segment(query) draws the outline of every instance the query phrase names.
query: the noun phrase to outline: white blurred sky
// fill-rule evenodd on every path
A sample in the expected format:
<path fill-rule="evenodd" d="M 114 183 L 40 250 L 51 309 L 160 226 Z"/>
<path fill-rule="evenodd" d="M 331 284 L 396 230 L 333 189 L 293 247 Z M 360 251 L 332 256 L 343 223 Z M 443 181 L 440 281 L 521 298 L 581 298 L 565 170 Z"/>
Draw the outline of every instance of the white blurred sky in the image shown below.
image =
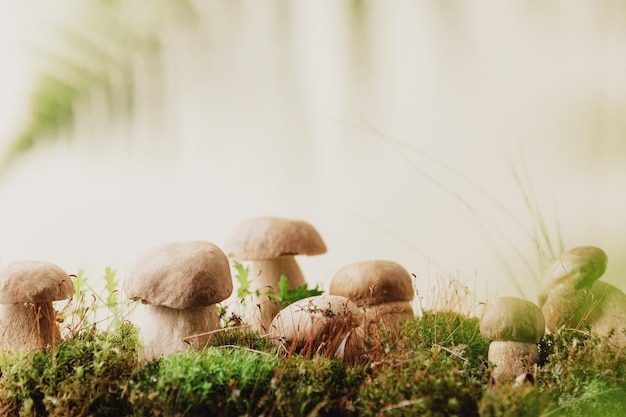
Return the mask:
<path fill-rule="evenodd" d="M 204 239 L 220 244 L 238 222 L 250 216 L 271 214 L 305 219 L 316 225 L 328 243 L 329 254 L 301 260 L 306 276 L 326 286 L 333 273 L 348 262 L 381 257 L 398 261 L 417 276 L 418 288 L 431 288 L 438 276 L 459 278 L 481 295 L 513 295 L 517 294 L 465 205 L 420 175 L 406 161 L 406 157 L 471 204 L 522 253 L 532 259 L 533 245 L 497 207 L 458 178 L 408 150 L 399 154 L 370 132 L 353 125 L 367 123 L 430 154 L 478 183 L 527 227 L 532 224 L 509 170 L 507 150 L 520 170 L 524 167 L 550 226 L 558 215 L 567 247 L 594 243 L 609 253 L 608 280 L 626 288 L 625 238 L 626 222 L 626 128 L 622 114 L 626 109 L 626 8 L 618 2 L 553 2 L 541 5 L 479 1 L 446 9 L 435 2 L 373 2 L 365 39 L 351 37 L 342 8 L 331 1 L 291 3 L 286 28 L 278 29 L 279 17 L 269 8 L 249 3 L 231 16 L 221 2 L 206 3 L 211 10 L 200 41 L 185 31 L 167 38 L 163 107 L 142 107 L 130 132 L 82 121 L 77 134 L 83 140 L 37 149 L 20 159 L 0 183 L 0 263 L 32 257 L 56 262 L 71 272 L 83 267 L 94 278 L 108 265 L 123 272 L 137 252 L 163 240 Z M 3 58 L 0 81 L 0 138 L 7 141 L 23 123 L 28 93 L 33 85 L 34 62 L 28 44 L 48 35 L 47 22 L 69 15 L 68 2 L 27 1 L 18 4 L 0 0 L 0 54 Z M 534 299 L 534 280 L 516 260 L 516 251 L 500 240 L 498 246 L 519 272 L 530 299 Z M 146 79 L 141 93 L 149 102 L 152 84 Z M 368 43 L 369 54 L 358 54 L 359 40 Z"/>

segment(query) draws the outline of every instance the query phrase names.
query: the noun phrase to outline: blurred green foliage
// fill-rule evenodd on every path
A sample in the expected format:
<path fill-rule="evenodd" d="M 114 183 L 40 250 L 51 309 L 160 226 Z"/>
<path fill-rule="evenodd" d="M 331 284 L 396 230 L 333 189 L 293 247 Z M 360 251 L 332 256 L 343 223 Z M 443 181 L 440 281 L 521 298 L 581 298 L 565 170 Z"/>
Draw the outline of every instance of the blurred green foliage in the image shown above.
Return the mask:
<path fill-rule="evenodd" d="M 123 1 L 111 0 L 93 0 L 88 2 L 77 3 L 77 17 L 82 24 L 71 26 L 64 26 L 51 31 L 51 36 L 57 39 L 58 45 L 39 48 L 40 75 L 35 79 L 28 110 L 30 117 L 4 154 L 4 158 L 0 162 L 0 169 L 5 169 L 21 154 L 31 149 L 39 143 L 55 140 L 58 135 L 72 130 L 77 114 L 77 108 L 96 98 L 104 98 L 105 105 L 100 110 L 104 110 L 111 122 L 132 116 L 134 108 L 135 83 L 142 75 L 137 73 L 137 61 L 151 62 L 151 70 L 157 73 L 160 69 L 159 59 L 162 48 L 161 30 L 168 25 L 191 25 L 195 18 L 195 10 L 191 1 L 163 0 L 154 1 L 136 0 Z"/>

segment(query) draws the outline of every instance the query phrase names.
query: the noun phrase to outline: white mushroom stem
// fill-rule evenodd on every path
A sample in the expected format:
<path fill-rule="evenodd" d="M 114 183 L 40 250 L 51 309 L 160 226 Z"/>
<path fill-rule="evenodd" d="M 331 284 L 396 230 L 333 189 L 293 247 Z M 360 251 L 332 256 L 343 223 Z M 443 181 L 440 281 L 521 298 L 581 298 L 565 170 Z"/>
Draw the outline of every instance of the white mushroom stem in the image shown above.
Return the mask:
<path fill-rule="evenodd" d="M 56 312 L 51 302 L 43 303 L 26 303 L 6 304 L 0 306 L 0 349 L 5 350 L 24 350 L 43 349 L 48 346 L 55 346 L 57 340 L 60 340 L 60 332 L 56 320 Z"/>
<path fill-rule="evenodd" d="M 207 306 L 184 309 L 173 309 L 168 307 L 145 304 L 136 309 L 134 320 L 140 329 L 139 336 L 143 343 L 143 349 L 140 355 L 140 360 L 149 360 L 184 350 L 189 347 L 198 348 L 205 346 L 212 336 L 211 331 L 220 329 L 219 316 L 216 305 Z"/>
<path fill-rule="evenodd" d="M 250 267 L 249 276 L 251 279 L 251 290 L 265 292 L 270 288 L 274 293 L 278 293 L 278 281 L 283 274 L 288 280 L 288 289 L 292 290 L 305 284 L 306 283 L 301 270 L 293 255 L 285 255 L 274 259 L 255 260 L 250 262 Z"/>
<path fill-rule="evenodd" d="M 250 325 L 250 328 L 263 334 L 265 334 L 269 332 L 270 325 L 274 317 L 281 311 L 277 301 L 273 299 L 267 294 L 250 294 L 244 300 L 246 308 L 245 313 L 246 322 Z"/>
<path fill-rule="evenodd" d="M 538 363 L 540 358 L 537 344 L 533 343 L 510 341 L 492 341 L 489 346 L 488 356 L 488 360 L 496 366 L 492 374 L 493 379 L 498 383 L 512 382 L 520 374 L 532 373 L 533 368 Z"/>
<path fill-rule="evenodd" d="M 268 331 L 272 320 L 280 310 L 278 304 L 266 295 L 270 290 L 273 294 L 278 295 L 278 284 L 280 277 L 284 275 L 288 281 L 288 289 L 292 290 L 305 284 L 306 283 L 300 268 L 293 255 L 286 255 L 273 259 L 257 260 L 251 261 L 249 265 L 250 289 L 253 294 L 245 299 L 247 312 L 246 317 L 252 329 L 264 333 Z"/>

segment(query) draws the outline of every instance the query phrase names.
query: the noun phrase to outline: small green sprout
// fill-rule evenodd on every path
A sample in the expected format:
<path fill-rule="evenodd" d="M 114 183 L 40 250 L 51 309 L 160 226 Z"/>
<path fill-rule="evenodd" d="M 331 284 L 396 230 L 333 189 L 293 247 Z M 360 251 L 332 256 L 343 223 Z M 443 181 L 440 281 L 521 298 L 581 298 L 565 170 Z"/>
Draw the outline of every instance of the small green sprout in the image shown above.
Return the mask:
<path fill-rule="evenodd" d="M 308 288 L 307 284 L 304 284 L 294 289 L 290 290 L 288 288 L 288 279 L 282 274 L 278 283 L 279 294 L 273 298 L 278 302 L 281 309 L 294 302 L 308 297 L 321 295 L 323 292 L 316 287 L 312 289 Z"/>
<path fill-rule="evenodd" d="M 248 295 L 251 294 L 249 287 L 250 286 L 249 273 L 249 267 L 245 266 L 237 261 L 233 261 L 233 267 L 236 271 L 235 279 L 236 279 L 239 285 L 237 294 L 238 298 L 243 299 Z"/>
<path fill-rule="evenodd" d="M 291 290 L 288 289 L 288 281 L 286 276 L 281 275 L 278 284 L 278 294 L 274 294 L 271 290 L 267 292 L 271 298 L 278 302 L 281 309 L 294 302 L 307 297 L 321 295 L 323 292 L 316 286 L 312 289 L 308 288 L 307 283 Z M 235 278 L 239 285 L 237 293 L 238 298 L 242 299 L 251 294 L 261 295 L 259 291 L 250 291 L 249 267 L 243 265 L 237 261 L 233 261 L 233 267 L 236 271 Z"/>

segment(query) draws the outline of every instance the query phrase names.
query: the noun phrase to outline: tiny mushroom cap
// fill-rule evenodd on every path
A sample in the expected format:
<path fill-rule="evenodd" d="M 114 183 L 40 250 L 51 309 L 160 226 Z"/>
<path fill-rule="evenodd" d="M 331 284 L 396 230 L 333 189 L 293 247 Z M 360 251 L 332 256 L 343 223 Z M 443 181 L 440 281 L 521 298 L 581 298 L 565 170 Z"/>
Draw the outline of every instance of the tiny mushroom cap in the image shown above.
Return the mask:
<path fill-rule="evenodd" d="M 167 242 L 156 246 L 143 253 L 134 263 L 124 284 L 124 289 L 129 298 L 133 300 L 140 300 L 145 304 L 159 305 L 179 310 L 212 305 L 224 300 L 229 297 L 233 289 L 229 261 L 221 249 L 212 243 L 204 241 L 189 241 L 187 242 Z"/>
<path fill-rule="evenodd" d="M 592 246 L 579 246 L 565 252 L 555 259 L 544 272 L 541 281 L 541 285 L 538 296 L 538 300 L 540 307 L 544 304 L 551 290 L 558 285 L 565 285 L 574 289 L 590 288 L 598 278 L 602 276 L 606 270 L 608 261 L 608 257 L 602 249 Z"/>
<path fill-rule="evenodd" d="M 46 303 L 71 298 L 74 294 L 74 286 L 67 273 L 60 267 L 52 263 L 43 261 L 17 261 L 6 265 L 0 269 L 0 304 L 33 303 Z"/>
<path fill-rule="evenodd" d="M 295 350 L 304 354 L 319 353 L 323 350 L 326 355 L 337 357 L 344 354 L 343 350 L 346 344 L 346 338 L 354 338 L 349 344 L 362 347 L 362 343 L 354 343 L 357 341 L 362 342 L 363 333 L 359 331 L 361 319 L 361 311 L 353 302 L 344 297 L 333 295 L 323 295 L 310 297 L 296 301 L 280 311 L 270 325 L 269 338 L 275 345 L 288 351 Z M 354 357 L 341 359 L 351 361 Z"/>
<path fill-rule="evenodd" d="M 386 260 L 370 260 L 350 264 L 343 267 L 335 274 L 331 282 L 329 293 L 346 297 L 355 302 L 358 306 L 371 305 L 401 301 L 412 301 L 414 297 L 414 292 L 410 275 L 402 266 L 395 262 Z"/>
<path fill-rule="evenodd" d="M 287 219 L 275 217 L 255 217 L 242 222 L 237 228 L 234 234 L 224 245 L 228 256 L 243 260 L 253 260 L 272 259 L 287 255 L 316 255 L 325 253 L 327 249 L 325 244 L 318 232 L 312 225 L 304 221 Z"/>
<path fill-rule="evenodd" d="M 480 321 L 480 332 L 482 337 L 488 341 L 510 341 L 530 343 L 538 343 L 544 335 L 545 329 L 545 322 L 541 309 L 532 302 L 515 297 L 502 297 L 489 302 Z"/>

